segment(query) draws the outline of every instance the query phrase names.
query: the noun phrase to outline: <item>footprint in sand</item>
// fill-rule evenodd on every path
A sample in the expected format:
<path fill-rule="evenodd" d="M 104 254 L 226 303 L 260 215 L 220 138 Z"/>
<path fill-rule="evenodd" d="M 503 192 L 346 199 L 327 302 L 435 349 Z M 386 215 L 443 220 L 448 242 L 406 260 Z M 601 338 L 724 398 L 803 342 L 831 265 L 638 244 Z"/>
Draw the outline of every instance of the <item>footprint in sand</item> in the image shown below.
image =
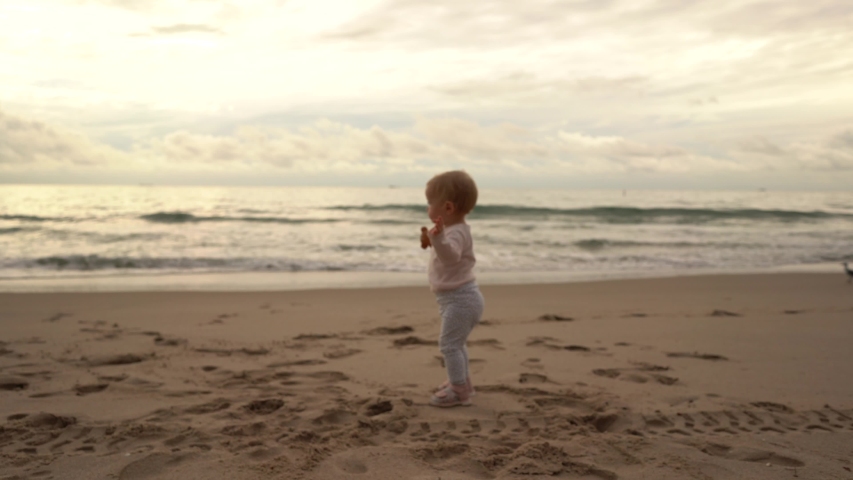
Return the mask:
<path fill-rule="evenodd" d="M 415 330 L 409 326 L 400 326 L 398 327 L 380 327 L 365 331 L 364 333 L 370 335 L 393 335 L 411 333 Z"/>
<path fill-rule="evenodd" d="M 716 309 L 711 312 L 710 316 L 715 317 L 738 317 L 742 316 L 741 314 L 729 311 L 718 309 Z"/>
<path fill-rule="evenodd" d="M 264 399 L 262 400 L 255 400 L 243 406 L 243 409 L 253 414 L 260 415 L 266 415 L 275 412 L 284 406 L 284 401 L 280 399 Z"/>
<path fill-rule="evenodd" d="M 618 369 L 595 369 L 592 373 L 598 376 L 609 378 L 616 378 L 621 375 L 621 371 Z"/>
<path fill-rule="evenodd" d="M 187 340 L 182 338 L 170 337 L 156 336 L 154 340 L 155 345 L 162 346 L 176 346 L 185 345 L 187 342 Z"/>
<path fill-rule="evenodd" d="M 541 363 L 541 359 L 537 358 L 528 358 L 521 363 L 522 366 L 529 368 L 536 369 L 542 370 L 544 367 Z"/>
<path fill-rule="evenodd" d="M 392 344 L 396 347 L 401 347 L 413 345 L 426 346 L 437 346 L 439 342 L 435 341 L 426 340 L 419 337 L 413 336 L 409 336 L 404 338 L 394 340 Z"/>
<path fill-rule="evenodd" d="M 333 334 L 301 334 L 294 337 L 294 340 L 320 340 L 337 338 L 337 335 Z"/>
<path fill-rule="evenodd" d="M 190 453 L 178 455 L 173 455 L 161 453 L 153 453 L 144 458 L 132 462 L 122 469 L 119 473 L 118 480 L 136 480 L 161 477 L 166 476 L 168 471 L 180 465 L 194 456 Z"/>
<path fill-rule="evenodd" d="M 668 369 L 668 367 L 661 367 L 647 364 L 643 364 L 637 368 L 623 369 L 614 368 L 604 369 L 595 369 L 592 373 L 598 376 L 608 378 L 618 378 L 635 383 L 646 383 L 651 380 L 663 385 L 671 386 L 679 382 L 678 378 L 668 376 L 656 373 L 641 374 L 636 372 L 660 371 L 659 369 Z"/>
<path fill-rule="evenodd" d="M 773 402 L 754 402 L 750 404 L 758 408 L 759 408 L 774 412 L 788 413 L 792 413 L 795 411 L 786 405 L 781 404 Z"/>
<path fill-rule="evenodd" d="M 354 474 L 362 474 L 367 473 L 368 467 L 361 461 L 357 459 L 351 458 L 347 458 L 345 459 L 340 459 L 335 462 L 335 467 L 339 469 L 344 472 Z"/>
<path fill-rule="evenodd" d="M 216 412 L 230 408 L 231 404 L 229 401 L 220 398 L 205 403 L 184 408 L 184 413 L 196 415 L 206 414 Z"/>
<path fill-rule="evenodd" d="M 532 383 L 530 384 L 539 383 L 554 383 L 549 380 L 547 376 L 539 374 L 531 373 L 521 373 L 519 376 L 519 383 Z"/>
<path fill-rule="evenodd" d="M 16 356 L 15 352 L 5 347 L 8 345 L 4 342 L 0 342 L 0 356 Z"/>
<path fill-rule="evenodd" d="M 345 374 L 341 372 L 333 371 L 322 371 L 318 372 L 307 373 L 303 375 L 305 376 L 314 379 L 326 382 L 335 382 L 346 381 L 350 378 Z"/>
<path fill-rule="evenodd" d="M 564 316 L 553 314 L 544 314 L 537 318 L 541 321 L 558 322 L 568 322 L 575 321 L 573 317 Z"/>
<path fill-rule="evenodd" d="M 655 374 L 650 374 L 650 377 L 658 383 L 665 385 L 673 385 L 679 382 L 679 378 L 671 377 L 665 375 Z"/>
<path fill-rule="evenodd" d="M 302 359 L 300 360 L 289 361 L 279 362 L 275 362 L 268 365 L 269 368 L 277 368 L 295 366 L 307 366 L 322 365 L 328 363 L 324 360 L 320 359 Z"/>
<path fill-rule="evenodd" d="M 29 382 L 23 378 L 11 376 L 0 376 L 0 390 L 10 390 L 8 391 L 23 390 L 29 387 Z"/>
<path fill-rule="evenodd" d="M 139 363 L 149 358 L 149 355 L 133 354 L 117 354 L 113 355 L 108 355 L 90 358 L 83 357 L 81 360 L 86 366 L 93 367 L 123 365 Z"/>
<path fill-rule="evenodd" d="M 94 393 L 102 392 L 109 387 L 109 383 L 101 383 L 99 384 L 78 385 L 74 387 L 74 392 L 75 390 L 77 396 L 82 396 Z"/>
<path fill-rule="evenodd" d="M 59 313 L 53 315 L 43 320 L 45 322 L 53 323 L 58 321 L 65 317 L 74 316 L 72 315 L 74 314 L 70 313 L 59 312 Z"/>
<path fill-rule="evenodd" d="M 365 413 L 368 417 L 372 417 L 378 415 L 389 412 L 393 410 L 393 405 L 389 400 L 384 400 L 368 405 Z"/>
<path fill-rule="evenodd" d="M 480 339 L 478 340 L 469 341 L 468 344 L 470 346 L 487 346 L 499 350 L 505 350 L 500 341 L 496 339 Z"/>
<path fill-rule="evenodd" d="M 265 355 L 271 352 L 267 349 L 262 347 L 254 348 L 231 349 L 227 349 L 204 347 L 193 348 L 194 351 L 201 353 L 210 353 L 222 356 L 230 356 L 236 353 L 240 353 L 252 356 L 256 356 Z"/>
<path fill-rule="evenodd" d="M 714 354 L 701 354 L 697 352 L 670 352 L 665 355 L 674 358 L 691 358 L 707 360 L 716 361 L 724 361 L 729 359 L 725 356 Z"/>
<path fill-rule="evenodd" d="M 121 373 L 117 375 L 98 375 L 97 377 L 99 382 L 111 382 L 115 383 L 122 382 L 127 380 L 127 373 Z"/>
<path fill-rule="evenodd" d="M 806 464 L 798 459 L 781 455 L 774 452 L 751 448 L 741 447 L 732 447 L 724 444 L 710 443 L 699 449 L 704 453 L 713 456 L 728 459 L 750 462 L 762 463 L 786 467 L 802 467 Z"/>
<path fill-rule="evenodd" d="M 542 336 L 538 336 L 534 337 L 529 337 L 526 346 L 539 346 L 553 350 L 561 350 L 563 347 L 557 344 L 561 341 L 560 340 L 552 337 Z"/>
<path fill-rule="evenodd" d="M 846 428 L 843 424 L 853 419 L 850 415 L 827 406 L 820 410 L 796 411 L 786 406 L 769 402 L 756 402 L 761 410 L 742 409 L 715 411 L 702 411 L 665 416 L 660 414 L 656 417 L 643 417 L 649 433 L 656 433 L 653 429 L 664 429 L 668 433 L 675 433 L 689 436 L 693 432 L 701 434 L 709 431 L 715 434 L 739 435 L 743 432 L 749 433 L 770 432 L 784 435 L 787 431 L 802 432 L 812 432 L 816 431 L 833 432 Z"/>
<path fill-rule="evenodd" d="M 670 371 L 670 366 L 664 366 L 652 364 L 645 362 L 631 362 L 638 370 L 645 371 L 653 372 Z"/>
<path fill-rule="evenodd" d="M 563 347 L 565 350 L 572 351 L 588 352 L 591 350 L 589 347 L 578 345 L 570 345 Z"/>
<path fill-rule="evenodd" d="M 339 359 L 348 357 L 362 352 L 362 350 L 351 348 L 339 348 L 341 349 L 336 349 L 325 352 L 323 354 L 324 357 L 330 359 Z"/>

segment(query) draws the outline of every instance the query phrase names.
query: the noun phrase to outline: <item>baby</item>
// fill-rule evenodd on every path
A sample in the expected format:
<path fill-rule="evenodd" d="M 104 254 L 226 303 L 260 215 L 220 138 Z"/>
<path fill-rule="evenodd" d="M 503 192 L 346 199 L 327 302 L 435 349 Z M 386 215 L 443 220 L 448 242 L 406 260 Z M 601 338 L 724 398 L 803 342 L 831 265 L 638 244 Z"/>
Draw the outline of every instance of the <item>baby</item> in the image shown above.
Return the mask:
<path fill-rule="evenodd" d="M 466 215 L 475 207 L 478 194 L 476 185 L 471 177 L 463 171 L 450 171 L 435 176 L 427 183 L 425 192 L 428 203 L 428 215 L 434 224 L 433 229 L 421 228 L 421 246 L 425 249 L 431 247 L 429 267 L 429 279 L 431 290 L 435 293 L 442 321 L 439 346 L 444 358 L 449 380 L 442 384 L 430 399 L 430 404 L 439 407 L 449 407 L 471 404 L 470 397 L 475 394 L 470 377 L 468 351 L 465 343 L 471 331 L 479 322 L 484 309 L 484 300 L 476 283 L 472 270 L 476 261 L 473 251 L 473 243 L 469 226 L 465 222 Z"/>

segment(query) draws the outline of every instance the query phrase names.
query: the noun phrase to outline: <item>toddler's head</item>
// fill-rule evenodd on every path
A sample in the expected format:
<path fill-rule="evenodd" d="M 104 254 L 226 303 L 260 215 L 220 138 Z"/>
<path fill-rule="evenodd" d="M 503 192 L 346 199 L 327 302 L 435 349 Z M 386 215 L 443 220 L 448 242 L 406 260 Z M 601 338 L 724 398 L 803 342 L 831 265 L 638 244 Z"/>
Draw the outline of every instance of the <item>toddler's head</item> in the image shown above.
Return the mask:
<path fill-rule="evenodd" d="M 466 215 L 475 207 L 478 196 L 478 192 L 477 187 L 474 181 L 465 171 L 457 170 L 442 173 L 435 176 L 426 184 L 426 194 L 427 200 L 431 203 L 436 203 L 451 202 L 459 215 Z"/>

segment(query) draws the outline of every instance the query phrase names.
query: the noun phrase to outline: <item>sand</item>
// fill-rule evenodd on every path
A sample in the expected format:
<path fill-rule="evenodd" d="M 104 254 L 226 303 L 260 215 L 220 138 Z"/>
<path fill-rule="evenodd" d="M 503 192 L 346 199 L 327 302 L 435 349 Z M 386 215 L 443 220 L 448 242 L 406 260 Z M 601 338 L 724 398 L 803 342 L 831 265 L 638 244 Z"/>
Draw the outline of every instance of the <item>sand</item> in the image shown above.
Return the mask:
<path fill-rule="evenodd" d="M 482 287 L 487 303 L 484 321 L 469 338 L 476 394 L 473 406 L 445 409 L 427 406 L 429 393 L 446 378 L 436 344 L 439 322 L 435 303 L 427 288 L 402 288 L 233 293 L 178 293 L 0 294 L 0 479 L 433 479 L 581 478 L 586 479 L 853 479 L 853 287 L 840 275 L 816 274 L 714 276 L 536 285 Z"/>

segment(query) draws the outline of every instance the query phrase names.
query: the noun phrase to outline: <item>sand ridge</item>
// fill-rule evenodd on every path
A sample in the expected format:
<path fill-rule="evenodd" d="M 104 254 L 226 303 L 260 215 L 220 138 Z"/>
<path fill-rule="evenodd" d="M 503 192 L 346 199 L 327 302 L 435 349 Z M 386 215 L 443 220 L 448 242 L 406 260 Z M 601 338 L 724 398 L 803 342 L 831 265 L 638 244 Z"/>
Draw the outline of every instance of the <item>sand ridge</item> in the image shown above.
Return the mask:
<path fill-rule="evenodd" d="M 842 350 L 851 337 L 852 294 L 834 285 L 830 276 L 708 278 L 553 286 L 513 290 L 484 287 L 488 303 L 486 319 L 471 337 L 472 368 L 477 394 L 472 407 L 439 409 L 426 405 L 430 390 L 444 378 L 434 307 L 418 289 L 236 295 L 135 295 L 116 303 L 116 294 L 97 296 L 3 296 L 5 337 L 0 345 L 0 393 L 3 422 L 0 428 L 0 479 L 51 478 L 142 478 L 471 479 L 552 478 L 620 479 L 633 478 L 853 478 L 853 396 L 849 386 L 831 382 L 850 372 Z M 790 373 L 798 365 L 814 378 L 804 385 Z M 763 286 L 745 290 L 739 281 Z M 169 299 L 155 306 L 150 298 Z"/>

